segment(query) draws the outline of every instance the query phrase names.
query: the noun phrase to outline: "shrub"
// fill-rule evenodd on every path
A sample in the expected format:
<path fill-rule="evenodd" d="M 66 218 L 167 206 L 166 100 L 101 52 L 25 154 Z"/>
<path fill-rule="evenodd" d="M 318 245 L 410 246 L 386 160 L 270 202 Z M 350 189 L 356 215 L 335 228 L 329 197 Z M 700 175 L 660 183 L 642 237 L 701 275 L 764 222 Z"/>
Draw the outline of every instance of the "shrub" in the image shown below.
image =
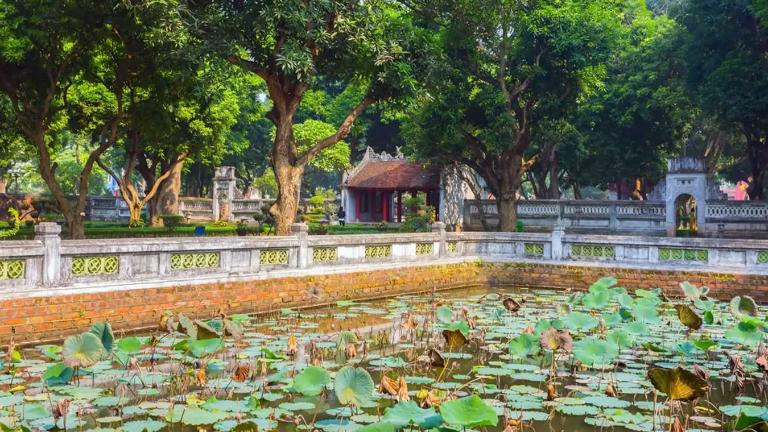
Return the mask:
<path fill-rule="evenodd" d="M 184 221 L 184 217 L 180 215 L 175 215 L 170 214 L 166 215 L 161 215 L 160 218 L 162 219 L 164 227 L 169 231 L 173 231 L 181 225 Z"/>
<path fill-rule="evenodd" d="M 142 217 L 141 219 L 135 220 L 130 222 L 128 226 L 130 227 L 128 228 L 142 228 L 146 226 L 146 223 L 144 219 Z"/>
<path fill-rule="evenodd" d="M 434 221 L 434 210 L 431 206 L 427 206 L 423 197 L 417 195 L 409 197 L 405 201 L 405 222 L 402 223 L 400 230 L 404 232 L 427 232 L 431 231 L 431 226 Z"/>

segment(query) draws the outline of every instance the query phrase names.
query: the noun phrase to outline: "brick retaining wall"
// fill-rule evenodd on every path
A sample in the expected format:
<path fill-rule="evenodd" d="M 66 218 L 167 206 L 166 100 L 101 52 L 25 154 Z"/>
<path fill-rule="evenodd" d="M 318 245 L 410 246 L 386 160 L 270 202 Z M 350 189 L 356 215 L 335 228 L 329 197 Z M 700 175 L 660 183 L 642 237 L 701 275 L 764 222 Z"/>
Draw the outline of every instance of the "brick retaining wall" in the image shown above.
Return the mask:
<path fill-rule="evenodd" d="M 219 313 L 267 312 L 286 307 L 305 307 L 342 299 L 358 299 L 387 297 L 405 293 L 425 292 L 485 284 L 564 289 L 584 289 L 601 276 L 614 275 L 627 289 L 661 287 L 677 294 L 679 282 L 685 281 L 710 287 L 713 295 L 727 299 L 737 294 L 749 294 L 759 301 L 768 302 L 768 276 L 724 273 L 684 272 L 587 266 L 528 263 L 496 263 L 467 262 L 454 264 L 406 267 L 351 273 L 338 273 L 314 276 L 277 278 L 247 281 L 212 283 L 165 288 L 128 290 L 19 299 L 0 301 L 0 345 L 5 345 L 13 337 L 17 343 L 33 343 L 58 340 L 86 329 L 95 321 L 109 321 L 116 332 L 154 327 L 165 310 L 181 312 L 196 318 L 210 318 Z M 313 286 L 320 295 L 320 300 L 313 299 Z"/>

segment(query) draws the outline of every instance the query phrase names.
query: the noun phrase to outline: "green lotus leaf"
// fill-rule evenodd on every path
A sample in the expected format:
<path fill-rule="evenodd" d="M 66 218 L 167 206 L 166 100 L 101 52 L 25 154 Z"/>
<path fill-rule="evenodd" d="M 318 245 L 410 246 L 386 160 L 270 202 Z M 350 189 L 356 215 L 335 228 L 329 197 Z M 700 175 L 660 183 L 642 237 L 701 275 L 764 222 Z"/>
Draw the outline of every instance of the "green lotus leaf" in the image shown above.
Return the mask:
<path fill-rule="evenodd" d="M 127 337 L 119 340 L 117 344 L 118 349 L 125 353 L 131 353 L 140 352 L 142 345 L 140 340 L 136 337 Z"/>
<path fill-rule="evenodd" d="M 469 325 L 465 320 L 458 321 L 452 322 L 446 325 L 445 328 L 450 331 L 458 331 L 462 333 L 466 338 L 468 335 L 470 330 Z"/>
<path fill-rule="evenodd" d="M 92 366 L 102 358 L 105 353 L 102 343 L 98 336 L 93 333 L 87 332 L 79 335 L 68 337 L 64 342 L 63 347 L 62 356 L 66 365 L 74 368 L 79 367 L 86 368 Z"/>
<path fill-rule="evenodd" d="M 606 340 L 619 348 L 631 348 L 634 344 L 634 336 L 627 331 L 621 329 L 617 329 L 612 331 L 606 335 Z"/>
<path fill-rule="evenodd" d="M 591 366 L 596 364 L 603 365 L 611 364 L 618 355 L 618 347 L 613 343 L 593 337 L 588 337 L 577 341 L 574 345 L 573 353 L 576 359 L 583 364 Z"/>
<path fill-rule="evenodd" d="M 406 426 L 415 425 L 422 430 L 426 430 L 434 428 L 442 424 L 443 420 L 432 408 L 421 409 L 415 401 L 401 401 L 393 406 L 386 409 L 383 421 L 393 424 L 396 428 L 400 429 Z"/>
<path fill-rule="evenodd" d="M 385 421 L 385 422 L 376 423 L 364 426 L 355 430 L 355 432 L 395 432 L 396 428 L 393 424 Z"/>
<path fill-rule="evenodd" d="M 155 432 L 159 431 L 167 426 L 166 422 L 155 420 L 137 420 L 123 423 L 121 427 L 124 432 Z"/>
<path fill-rule="evenodd" d="M 635 318 L 635 320 L 649 324 L 656 323 L 660 321 L 658 310 L 658 303 L 654 300 L 650 300 L 647 298 L 641 298 L 635 300 L 631 309 Z"/>
<path fill-rule="evenodd" d="M 704 287 L 699 288 L 692 284 L 686 281 L 679 284 L 684 295 L 688 300 L 692 301 L 701 300 L 706 297 L 710 288 Z"/>
<path fill-rule="evenodd" d="M 97 336 L 101 342 L 103 347 L 106 352 L 111 352 L 113 345 L 114 341 L 114 337 L 110 323 L 104 322 L 97 322 L 90 327 L 89 332 Z"/>
<path fill-rule="evenodd" d="M 228 417 L 229 414 L 222 412 L 216 412 L 205 410 L 199 407 L 183 405 L 176 405 L 166 416 L 166 420 L 171 423 L 181 423 L 185 425 L 191 426 L 210 425 L 215 423 Z"/>
<path fill-rule="evenodd" d="M 359 406 L 364 405 L 370 402 L 374 391 L 374 383 L 370 375 L 365 369 L 346 366 L 337 372 L 334 381 L 334 390 L 338 400 L 341 404 Z"/>
<path fill-rule="evenodd" d="M 658 367 L 654 367 L 648 371 L 648 377 L 653 385 L 657 390 L 666 394 L 672 400 L 689 401 L 706 395 L 708 387 L 708 382 L 697 375 L 680 367 L 673 369 L 669 369 Z"/>
<path fill-rule="evenodd" d="M 56 385 L 65 384 L 69 382 L 74 374 L 74 369 L 63 362 L 59 362 L 52 365 L 45 370 L 41 378 L 48 385 Z"/>
<path fill-rule="evenodd" d="M 522 334 L 510 340 L 509 347 L 509 352 L 512 356 L 521 358 L 538 354 L 540 350 L 539 339 L 535 334 Z"/>
<path fill-rule="evenodd" d="M 757 306 L 755 300 L 749 296 L 734 296 L 730 302 L 730 310 L 732 315 L 737 319 L 742 319 L 745 315 L 750 316 L 757 316 Z"/>
<path fill-rule="evenodd" d="M 442 306 L 435 309 L 435 316 L 437 321 L 441 323 L 447 324 L 453 321 L 453 311 L 449 308 L 445 306 Z"/>
<path fill-rule="evenodd" d="M 498 415 L 494 409 L 476 395 L 463 398 L 444 402 L 440 406 L 440 414 L 445 422 L 449 425 L 473 428 L 485 426 L 496 426 L 498 423 Z"/>
<path fill-rule="evenodd" d="M 213 354 L 224 348 L 225 346 L 223 339 L 218 338 L 215 339 L 191 340 L 187 341 L 187 349 L 192 356 L 198 358 L 202 358 Z"/>
<path fill-rule="evenodd" d="M 716 340 L 708 339 L 700 338 L 702 339 L 691 339 L 691 342 L 698 348 L 704 351 L 706 351 L 718 345 L 718 343 Z"/>
<path fill-rule="evenodd" d="M 321 394 L 326 385 L 330 383 L 331 379 L 327 371 L 320 367 L 310 366 L 294 377 L 293 386 L 296 391 L 306 396 L 315 396 Z"/>
<path fill-rule="evenodd" d="M 566 327 L 574 331 L 588 331 L 598 327 L 599 323 L 598 319 L 590 315 L 580 312 L 572 312 L 563 318 L 563 321 Z"/>
<path fill-rule="evenodd" d="M 724 334 L 725 338 L 734 342 L 751 347 L 757 347 L 763 339 L 763 332 L 759 326 L 748 320 L 742 320 Z"/>
<path fill-rule="evenodd" d="M 606 291 L 614 287 L 618 282 L 616 278 L 611 276 L 607 276 L 609 277 L 604 277 L 598 280 L 591 285 L 588 290 L 589 292 Z"/>

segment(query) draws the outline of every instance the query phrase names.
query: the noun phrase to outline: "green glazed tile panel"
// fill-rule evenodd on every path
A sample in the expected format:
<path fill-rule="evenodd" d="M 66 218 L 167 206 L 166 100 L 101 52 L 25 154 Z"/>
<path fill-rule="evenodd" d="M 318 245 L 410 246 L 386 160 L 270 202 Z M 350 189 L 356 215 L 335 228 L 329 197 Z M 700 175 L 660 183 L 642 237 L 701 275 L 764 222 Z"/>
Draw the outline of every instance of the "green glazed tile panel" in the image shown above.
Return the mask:
<path fill-rule="evenodd" d="M 171 254 L 171 270 L 177 270 L 201 269 L 212 268 L 218 268 L 220 265 L 220 252 L 199 252 L 195 253 L 187 253 Z"/>
<path fill-rule="evenodd" d="M 433 243 L 417 243 L 416 246 L 416 255 L 432 255 L 433 253 Z"/>
<path fill-rule="evenodd" d="M 319 263 L 323 263 L 334 262 L 338 260 L 338 249 L 335 247 L 314 247 L 313 250 L 313 262 Z"/>
<path fill-rule="evenodd" d="M 0 260 L 0 280 L 17 280 L 25 278 L 26 264 L 26 260 L 22 259 L 17 260 Z"/>
<path fill-rule="evenodd" d="M 571 247 L 571 256 L 575 258 L 587 258 L 610 259 L 615 258 L 615 247 L 610 245 L 577 244 L 573 244 Z"/>
<path fill-rule="evenodd" d="M 768 264 L 768 251 L 759 251 L 757 255 L 757 264 Z"/>
<path fill-rule="evenodd" d="M 389 257 L 392 255 L 392 249 L 391 245 L 371 245 L 369 246 L 365 246 L 365 258 L 370 259 L 379 259 Z"/>
<path fill-rule="evenodd" d="M 699 262 L 708 262 L 708 250 L 704 249 L 676 248 L 659 248 L 659 260 L 664 261 L 676 261 Z"/>
<path fill-rule="evenodd" d="M 458 252 L 458 242 L 456 241 L 451 241 L 447 242 L 447 252 L 451 254 L 459 253 Z"/>
<path fill-rule="evenodd" d="M 81 256 L 72 258 L 71 269 L 72 275 L 79 276 L 85 276 L 106 275 L 117 274 L 119 270 L 119 260 L 118 256 Z"/>
<path fill-rule="evenodd" d="M 288 249 L 266 249 L 260 251 L 260 265 L 289 265 L 289 256 Z"/>
<path fill-rule="evenodd" d="M 544 243 L 524 243 L 524 252 L 526 256 L 542 257 L 544 254 Z"/>

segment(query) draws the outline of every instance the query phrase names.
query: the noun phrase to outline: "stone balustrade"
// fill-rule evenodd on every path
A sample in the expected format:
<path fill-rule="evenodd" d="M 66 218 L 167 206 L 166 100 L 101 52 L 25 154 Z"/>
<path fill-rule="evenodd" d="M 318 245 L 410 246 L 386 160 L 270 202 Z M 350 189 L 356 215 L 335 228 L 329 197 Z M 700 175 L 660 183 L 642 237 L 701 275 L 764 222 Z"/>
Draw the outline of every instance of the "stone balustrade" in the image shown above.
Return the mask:
<path fill-rule="evenodd" d="M 550 233 L 446 232 L 443 223 L 435 223 L 432 233 L 309 236 L 306 225 L 295 223 L 293 235 L 281 237 L 270 236 L 223 238 L 116 239 L 106 242 L 95 240 L 63 240 L 59 238 L 60 226 L 43 222 L 37 226 L 37 238 L 29 241 L 3 241 L 0 251 L 0 299 L 60 294 L 79 290 L 85 292 L 127 288 L 138 285 L 153 286 L 261 278 L 293 271 L 321 274 L 331 271 L 363 271 L 373 265 L 406 266 L 419 262 L 444 263 L 479 259 L 494 262 L 554 262 L 565 265 L 582 265 L 674 270 L 729 271 L 768 275 L 768 241 L 700 238 L 671 238 L 567 233 L 559 225 Z"/>
<path fill-rule="evenodd" d="M 665 218 L 666 212 L 665 203 L 660 201 L 619 201 L 555 200 L 522 200 L 517 203 L 518 218 L 528 230 L 551 230 L 559 219 L 570 232 L 606 232 L 630 234 L 661 235 L 665 233 Z M 467 200 L 465 204 L 464 225 L 471 229 L 481 229 L 481 209 L 487 221 L 492 225 L 498 222 L 496 202 L 492 200 Z"/>

